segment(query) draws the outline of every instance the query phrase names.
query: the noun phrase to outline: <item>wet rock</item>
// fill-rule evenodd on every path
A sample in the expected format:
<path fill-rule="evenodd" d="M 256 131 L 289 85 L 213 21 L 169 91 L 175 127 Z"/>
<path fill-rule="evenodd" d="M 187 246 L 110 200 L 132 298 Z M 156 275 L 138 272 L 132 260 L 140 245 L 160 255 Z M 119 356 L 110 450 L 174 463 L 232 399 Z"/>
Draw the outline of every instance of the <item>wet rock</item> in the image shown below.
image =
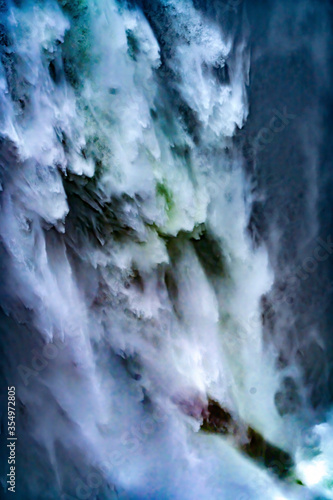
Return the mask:
<path fill-rule="evenodd" d="M 226 435 L 232 435 L 236 445 L 242 452 L 252 459 L 268 468 L 280 478 L 288 478 L 294 465 L 290 454 L 269 442 L 258 432 L 244 423 L 236 421 L 231 414 L 225 409 L 221 407 L 219 403 L 209 398 L 207 407 L 203 413 L 203 421 L 201 427 L 202 431 Z M 244 434 L 244 429 L 247 437 L 245 443 L 243 438 Z"/>
<path fill-rule="evenodd" d="M 257 461 L 269 469 L 281 478 L 287 477 L 294 464 L 290 454 L 270 443 L 259 433 L 250 427 L 248 429 L 248 436 L 249 442 L 241 447 L 242 451 L 246 453 L 248 456 Z"/>
<path fill-rule="evenodd" d="M 222 434 L 228 434 L 235 433 L 237 427 L 235 422 L 230 413 L 223 409 L 215 400 L 209 399 L 207 408 L 205 411 L 203 422 L 201 426 L 201 430 L 208 432 L 212 432 Z"/>

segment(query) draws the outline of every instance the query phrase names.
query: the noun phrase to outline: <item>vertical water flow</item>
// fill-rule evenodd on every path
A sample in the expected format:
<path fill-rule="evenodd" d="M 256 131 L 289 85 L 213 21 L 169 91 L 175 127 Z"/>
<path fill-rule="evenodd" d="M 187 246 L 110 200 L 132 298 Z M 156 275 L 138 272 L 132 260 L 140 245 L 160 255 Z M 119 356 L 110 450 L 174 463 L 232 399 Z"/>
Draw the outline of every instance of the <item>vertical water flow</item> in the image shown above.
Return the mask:
<path fill-rule="evenodd" d="M 329 47 L 332 41 L 332 3 L 297 0 L 293 3 L 286 1 L 270 1 L 264 10 L 261 2 L 247 2 L 249 14 L 252 52 L 251 67 L 251 112 L 246 124 L 247 136 L 252 147 L 249 156 L 254 167 L 259 197 L 254 203 L 250 226 L 266 241 L 275 276 L 274 285 L 265 299 L 264 321 L 266 338 L 275 344 L 279 352 L 278 362 L 280 385 L 275 397 L 277 407 L 285 422 L 292 425 L 296 439 L 298 471 L 301 478 L 307 485 L 320 485 L 322 495 L 332 496 L 332 345 L 330 303 L 332 299 L 331 229 L 330 214 L 332 197 L 330 193 L 331 162 L 330 141 L 325 139 L 331 132 L 330 112 L 331 92 L 331 59 Z M 276 127 L 278 116 L 283 118 L 284 126 Z"/>
<path fill-rule="evenodd" d="M 19 403 L 19 498 L 73 498 L 188 499 L 281 499 L 277 480 L 234 450 L 237 443 L 199 432 L 203 409 L 210 397 L 232 414 L 234 421 L 243 421 L 286 450 L 292 445 L 289 432 L 273 404 L 278 385 L 273 347 L 263 345 L 260 299 L 271 287 L 273 278 L 264 247 L 254 248 L 246 231 L 252 197 L 233 138 L 237 127 L 242 128 L 247 115 L 246 85 L 249 63 L 245 40 L 236 41 L 188 1 L 161 0 L 140 8 L 111 0 L 27 1 L 1 3 L 1 160 L 0 231 L 3 280 L 1 284 L 3 376 L 9 385 L 16 384 Z M 288 498 L 297 498 L 298 491 L 290 490 Z"/>

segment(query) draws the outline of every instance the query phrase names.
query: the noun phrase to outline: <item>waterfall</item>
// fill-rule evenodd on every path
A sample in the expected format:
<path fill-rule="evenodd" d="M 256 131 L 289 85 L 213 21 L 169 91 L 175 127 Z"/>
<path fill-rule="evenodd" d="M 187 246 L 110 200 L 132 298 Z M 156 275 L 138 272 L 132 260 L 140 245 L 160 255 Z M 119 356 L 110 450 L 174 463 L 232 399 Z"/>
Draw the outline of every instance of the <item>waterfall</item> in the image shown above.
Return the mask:
<path fill-rule="evenodd" d="M 281 331 L 294 321 L 289 302 L 278 293 L 281 280 L 295 276 L 290 262 L 281 264 L 279 240 L 282 228 L 272 216 L 268 237 L 254 222 L 256 207 L 263 203 L 263 190 L 254 185 L 260 169 L 258 155 L 274 140 L 262 133 L 249 145 L 249 138 L 255 127 L 249 103 L 251 59 L 251 7 L 240 1 L 210 3 L 188 0 L 117 1 L 113 0 L 1 0 L 0 5 L 1 62 L 0 71 L 1 139 L 0 143 L 1 339 L 1 385 L 16 388 L 16 494 L 18 499 L 239 500 L 286 500 L 332 498 L 333 435 L 328 406 L 319 411 L 312 405 L 304 367 Z M 308 167 L 308 239 L 321 236 L 313 213 L 319 198 L 314 162 Z M 268 118 L 275 141 L 298 116 L 282 103 Z M 3 408 L 1 478 L 4 495 L 8 496 L 7 407 Z M 332 252 L 329 241 L 321 238 L 316 251 L 326 261 Z M 253 449 L 259 441 L 272 456 L 264 462 Z M 228 422 L 223 433 L 212 416 L 214 411 Z M 303 342 L 310 350 L 316 334 L 311 331 Z M 280 474 L 289 456 L 288 473 Z M 318 336 L 315 345 L 325 346 Z"/>

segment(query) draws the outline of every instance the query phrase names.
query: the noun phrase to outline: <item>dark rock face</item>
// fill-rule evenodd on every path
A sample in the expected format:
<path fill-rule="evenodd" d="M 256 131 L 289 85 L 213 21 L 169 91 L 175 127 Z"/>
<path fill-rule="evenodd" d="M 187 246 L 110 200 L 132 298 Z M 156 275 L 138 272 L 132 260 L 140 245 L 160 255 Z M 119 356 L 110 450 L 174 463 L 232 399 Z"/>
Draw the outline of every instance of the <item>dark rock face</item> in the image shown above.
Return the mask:
<path fill-rule="evenodd" d="M 215 400 L 209 399 L 207 409 L 206 408 L 201 430 L 208 432 L 211 432 L 223 434 L 230 434 L 236 432 L 236 424 L 232 417 L 230 413 L 223 409 Z"/>
<path fill-rule="evenodd" d="M 207 407 L 203 412 L 203 422 L 201 426 L 202 431 L 226 435 L 233 435 L 238 444 L 238 448 L 249 457 L 268 468 L 280 478 L 287 478 L 294 464 L 291 456 L 283 450 L 265 440 L 263 436 L 252 428 L 241 422 L 236 422 L 230 413 L 221 407 L 219 403 L 209 398 Z M 242 443 L 242 436 L 245 430 L 247 438 L 246 442 Z"/>
<path fill-rule="evenodd" d="M 287 477 L 293 466 L 293 461 L 291 457 L 288 453 L 266 441 L 264 437 L 249 426 L 247 433 L 248 433 L 249 442 L 241 447 L 242 451 L 246 453 L 248 456 L 257 461 L 269 469 L 281 478 Z"/>

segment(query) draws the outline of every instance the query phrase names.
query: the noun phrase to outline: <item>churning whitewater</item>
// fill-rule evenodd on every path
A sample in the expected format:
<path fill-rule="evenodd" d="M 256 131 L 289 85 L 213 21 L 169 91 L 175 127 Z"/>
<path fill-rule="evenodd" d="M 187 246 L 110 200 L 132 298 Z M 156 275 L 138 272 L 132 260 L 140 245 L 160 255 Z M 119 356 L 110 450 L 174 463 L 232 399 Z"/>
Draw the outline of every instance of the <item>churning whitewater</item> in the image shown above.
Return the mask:
<path fill-rule="evenodd" d="M 1 110 L 0 174 L 1 326 L 1 385 L 16 387 L 17 434 L 16 455 L 16 497 L 21 500 L 125 499 L 132 500 L 304 500 L 333 498 L 333 434 L 329 418 L 314 419 L 297 361 L 281 367 L 279 344 L 264 333 L 263 315 L 270 316 L 266 298 L 277 280 L 266 242 L 250 230 L 254 206 L 259 196 L 244 157 L 242 143 L 249 113 L 248 90 L 251 63 L 247 14 L 242 2 L 220 3 L 219 17 L 194 0 L 119 1 L 111 0 L 2 0 L 0 4 L 1 26 L 0 102 Z M 1 471 L 3 494 L 7 497 L 8 470 L 5 425 L 2 426 Z M 282 104 L 274 116 L 276 128 L 295 118 Z"/>

